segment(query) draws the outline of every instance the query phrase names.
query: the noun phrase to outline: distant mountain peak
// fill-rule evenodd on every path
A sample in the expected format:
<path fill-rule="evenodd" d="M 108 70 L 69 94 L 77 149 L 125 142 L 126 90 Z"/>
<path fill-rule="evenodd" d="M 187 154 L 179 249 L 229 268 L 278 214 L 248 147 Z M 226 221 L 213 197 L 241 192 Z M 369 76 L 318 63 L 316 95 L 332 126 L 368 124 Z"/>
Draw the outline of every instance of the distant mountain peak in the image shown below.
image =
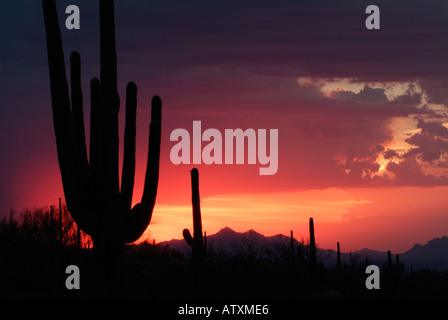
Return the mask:
<path fill-rule="evenodd" d="M 429 241 L 428 241 L 426 245 L 439 245 L 447 242 L 448 238 L 445 236 L 440 237 L 442 238 L 435 238 Z"/>
<path fill-rule="evenodd" d="M 265 237 L 265 236 L 259 233 L 253 229 L 251 229 L 243 233 L 244 235 L 255 236 Z"/>
<path fill-rule="evenodd" d="M 447 246 L 448 244 L 448 237 L 444 236 L 440 237 L 442 238 L 435 238 L 430 240 L 425 244 L 423 245 L 418 243 L 413 246 L 409 251 L 413 250 L 417 250 L 426 249 L 429 247 Z"/>
<path fill-rule="evenodd" d="M 448 263 L 448 239 L 445 235 L 440 238 L 435 238 L 429 241 L 423 245 L 419 244 L 415 244 L 411 249 L 401 254 L 403 261 L 413 262 L 428 263 L 433 263 L 443 261 Z"/>
<path fill-rule="evenodd" d="M 217 232 L 216 234 L 210 236 L 218 237 L 225 236 L 233 236 L 237 235 L 242 236 L 249 236 L 266 237 L 253 229 L 251 229 L 245 232 L 239 232 L 235 231 L 229 227 L 226 226 Z"/>
<path fill-rule="evenodd" d="M 226 226 L 226 227 L 223 228 L 216 233 L 215 236 L 219 235 L 232 234 L 236 234 L 237 232 L 230 228 Z"/>

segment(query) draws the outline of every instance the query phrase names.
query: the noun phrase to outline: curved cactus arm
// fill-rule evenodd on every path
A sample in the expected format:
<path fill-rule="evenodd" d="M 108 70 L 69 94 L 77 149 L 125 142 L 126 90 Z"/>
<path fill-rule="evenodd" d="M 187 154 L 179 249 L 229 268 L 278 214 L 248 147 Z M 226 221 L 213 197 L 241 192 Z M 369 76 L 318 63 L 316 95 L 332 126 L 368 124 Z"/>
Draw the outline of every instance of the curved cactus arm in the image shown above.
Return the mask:
<path fill-rule="evenodd" d="M 149 140 L 147 164 L 143 194 L 141 199 L 141 203 L 146 210 L 151 210 L 151 212 L 154 205 L 157 192 L 159 174 L 161 132 L 162 102 L 159 96 L 153 96 L 151 103 L 151 121 L 149 129 L 150 133 Z"/>
<path fill-rule="evenodd" d="M 160 148 L 161 138 L 161 113 L 162 101 L 158 96 L 154 96 L 151 102 L 151 115 L 150 130 L 147 164 L 144 188 L 141 202 L 132 208 L 125 217 L 124 239 L 125 243 L 130 243 L 136 241 L 142 234 L 145 231 L 151 220 L 156 198 L 158 185 L 159 173 Z"/>
<path fill-rule="evenodd" d="M 183 235 L 184 239 L 188 245 L 192 247 L 194 244 L 194 239 L 191 235 L 190 231 L 188 229 L 184 229 L 183 231 Z"/>

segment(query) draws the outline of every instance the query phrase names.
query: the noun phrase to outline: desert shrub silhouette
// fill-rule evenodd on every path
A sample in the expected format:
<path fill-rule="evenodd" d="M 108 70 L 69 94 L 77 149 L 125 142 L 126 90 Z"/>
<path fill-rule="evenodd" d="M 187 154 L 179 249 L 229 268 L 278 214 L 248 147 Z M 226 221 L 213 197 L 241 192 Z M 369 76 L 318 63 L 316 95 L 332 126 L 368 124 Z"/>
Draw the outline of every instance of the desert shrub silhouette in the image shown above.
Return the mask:
<path fill-rule="evenodd" d="M 61 219 L 59 219 L 58 214 L 52 207 L 47 207 L 32 209 L 27 209 L 19 213 L 16 218 L 14 213 L 10 215 L 9 221 L 5 218 L 0 221 L 0 297 L 4 298 L 37 297 L 57 297 L 62 292 L 66 292 L 64 285 L 64 271 L 66 266 L 73 263 L 78 265 L 82 264 L 83 255 L 78 246 L 78 228 L 69 214 L 65 206 L 62 206 Z M 82 242 L 86 243 L 87 239 L 82 233 Z M 59 241 L 62 235 L 63 242 Z M 60 223 L 62 221 L 62 229 Z"/>

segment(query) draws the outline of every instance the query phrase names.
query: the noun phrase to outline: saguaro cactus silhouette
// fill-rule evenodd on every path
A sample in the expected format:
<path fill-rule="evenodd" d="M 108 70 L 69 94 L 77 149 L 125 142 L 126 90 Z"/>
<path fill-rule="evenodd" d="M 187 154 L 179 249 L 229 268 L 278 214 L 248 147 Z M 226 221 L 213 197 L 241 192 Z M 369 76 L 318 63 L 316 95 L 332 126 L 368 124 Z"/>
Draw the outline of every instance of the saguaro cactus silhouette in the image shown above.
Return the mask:
<path fill-rule="evenodd" d="M 340 244 L 341 243 L 337 242 L 337 270 L 341 269 L 340 268 L 341 257 L 340 254 Z"/>
<path fill-rule="evenodd" d="M 291 263 L 294 263 L 295 261 L 295 247 L 294 243 L 293 230 L 290 230 L 290 255 Z"/>
<path fill-rule="evenodd" d="M 314 232 L 314 227 L 313 218 L 310 218 L 309 221 L 310 242 L 310 263 L 312 267 L 315 267 L 317 264 L 316 252 L 316 248 Z"/>
<path fill-rule="evenodd" d="M 392 258 L 391 251 L 389 250 L 387 251 L 388 263 L 388 267 L 391 268 L 392 266 Z"/>
<path fill-rule="evenodd" d="M 193 168 L 191 171 L 192 202 L 193 214 L 193 237 L 188 229 L 183 229 L 183 236 L 187 244 L 192 247 L 192 263 L 196 265 L 200 264 L 204 261 L 205 255 L 204 244 L 202 232 L 202 226 L 200 205 L 199 184 L 199 174 L 197 169 Z"/>
<path fill-rule="evenodd" d="M 71 71 L 71 102 L 66 76 L 63 47 L 56 8 L 55 0 L 42 0 L 46 30 L 53 118 L 59 164 L 67 207 L 73 218 L 81 229 L 92 237 L 94 248 L 102 262 L 113 265 L 123 245 L 137 240 L 146 229 L 151 219 L 156 197 L 159 174 L 159 161 L 161 130 L 161 99 L 154 95 L 152 102 L 148 156 L 144 188 L 141 202 L 131 208 L 134 183 L 137 92 L 136 84 L 131 82 L 126 86 L 126 111 L 121 189 L 119 183 L 119 139 L 118 128 L 119 98 L 117 88 L 117 75 L 115 38 L 114 7 L 113 0 L 100 0 L 100 79 L 95 78 L 91 80 L 90 150 L 88 159 L 85 140 L 81 83 L 81 65 L 79 53 L 73 52 L 70 57 Z"/>

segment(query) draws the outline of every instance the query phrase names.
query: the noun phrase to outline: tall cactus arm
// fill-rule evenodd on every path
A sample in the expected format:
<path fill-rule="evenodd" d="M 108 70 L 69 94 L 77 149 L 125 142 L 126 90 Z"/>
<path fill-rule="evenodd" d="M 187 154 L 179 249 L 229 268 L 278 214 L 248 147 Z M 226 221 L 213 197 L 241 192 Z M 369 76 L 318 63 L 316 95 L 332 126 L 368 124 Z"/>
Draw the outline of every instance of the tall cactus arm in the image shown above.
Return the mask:
<path fill-rule="evenodd" d="M 101 172 L 102 168 L 101 163 L 102 153 L 102 149 L 101 147 L 104 133 L 102 129 L 101 107 L 102 107 L 101 101 L 100 88 L 101 84 L 99 78 L 93 78 L 90 83 L 90 101 L 91 105 L 90 120 L 90 139 L 89 162 L 89 166 L 95 186 L 99 189 L 100 182 L 100 178 L 103 174 Z"/>
<path fill-rule="evenodd" d="M 129 214 L 126 215 L 125 219 L 124 242 L 129 243 L 136 241 L 146 229 L 151 220 L 156 198 L 158 185 L 159 175 L 160 147 L 161 139 L 161 115 L 162 101 L 158 96 L 154 96 L 151 102 L 151 115 L 150 130 L 147 164 L 144 188 L 141 202 L 133 207 Z"/>
<path fill-rule="evenodd" d="M 115 37 L 114 8 L 113 0 L 100 0 L 100 64 L 101 98 L 103 121 L 103 131 L 106 139 L 103 139 L 102 144 L 104 155 L 101 159 L 104 172 L 102 179 L 104 181 L 103 190 L 105 197 L 114 200 L 110 202 L 112 209 L 119 194 L 119 169 L 118 165 L 119 159 L 119 144 L 118 121 L 119 104 L 120 104 L 117 88 L 117 63 Z"/>
<path fill-rule="evenodd" d="M 72 154 L 71 123 L 71 115 L 68 85 L 66 78 L 64 55 L 62 47 L 62 41 L 59 26 L 56 8 L 54 0 L 42 0 L 44 12 L 46 33 L 47 37 L 47 48 L 49 68 L 53 121 L 56 139 L 57 152 L 64 188 L 70 194 L 73 176 L 74 166 Z"/>
<path fill-rule="evenodd" d="M 80 60 L 75 52 L 72 56 L 71 62 L 72 78 L 74 82 L 72 87 L 73 115 L 70 105 L 70 100 L 66 75 L 63 48 L 56 8 L 55 0 L 42 0 L 45 22 L 50 80 L 53 120 L 56 142 L 58 159 L 65 196 L 67 205 L 78 225 L 87 233 L 91 234 L 97 226 L 98 217 L 90 205 L 96 201 L 92 192 L 91 181 L 87 167 L 81 165 L 86 158 L 78 153 L 82 146 L 83 135 L 77 133 L 83 128 L 81 95 L 80 88 Z"/>
<path fill-rule="evenodd" d="M 141 203 L 146 211 L 153 208 L 157 192 L 159 173 L 160 152 L 161 134 L 162 112 L 162 102 L 159 96 L 153 96 L 151 103 L 151 121 L 149 127 L 150 134 L 149 141 L 147 163 L 144 188 Z"/>
<path fill-rule="evenodd" d="M 100 68 L 100 78 L 105 90 L 109 93 L 108 98 L 115 104 L 109 107 L 119 108 L 119 104 L 117 104 L 119 98 L 117 88 L 117 62 L 116 47 L 115 34 L 114 11 L 114 7 L 113 0 L 100 0 L 99 4 L 100 6 L 100 59 L 101 63 Z M 114 112 L 118 112 L 118 110 L 113 110 Z"/>
<path fill-rule="evenodd" d="M 88 164 L 85 135 L 83 108 L 83 102 L 81 84 L 81 61 L 79 53 L 75 51 L 70 54 L 71 99 L 72 115 L 71 119 L 72 125 L 72 154 L 75 170 L 71 173 L 74 174 L 73 181 L 75 188 L 71 207 L 75 220 L 83 227 L 87 230 L 91 229 L 91 226 L 85 224 L 93 224 L 92 219 L 98 219 L 98 214 L 96 194 L 93 184 L 92 177 Z"/>
<path fill-rule="evenodd" d="M 88 172 L 88 164 L 85 137 L 84 119 L 83 112 L 83 101 L 81 85 L 81 61 L 79 52 L 73 51 L 70 56 L 71 73 L 70 71 L 71 80 L 70 82 L 71 86 L 72 114 L 73 125 L 74 145 L 77 164 L 83 172 Z"/>
<path fill-rule="evenodd" d="M 124 144 L 121 189 L 121 202 L 122 210 L 127 211 L 131 209 L 132 200 L 134 184 L 135 167 L 136 137 L 136 120 L 137 98 L 137 86 L 133 81 L 127 84 L 126 93 L 126 112 L 125 121 Z"/>

